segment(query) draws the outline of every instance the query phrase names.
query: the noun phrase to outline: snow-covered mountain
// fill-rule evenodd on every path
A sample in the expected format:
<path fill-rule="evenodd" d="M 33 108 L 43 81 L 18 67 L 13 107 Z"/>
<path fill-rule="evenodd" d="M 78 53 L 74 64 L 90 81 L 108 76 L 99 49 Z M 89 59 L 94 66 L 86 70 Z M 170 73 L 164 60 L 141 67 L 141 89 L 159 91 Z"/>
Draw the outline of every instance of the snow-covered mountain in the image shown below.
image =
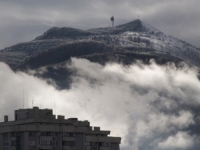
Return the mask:
<path fill-rule="evenodd" d="M 50 50 L 55 49 L 61 45 L 73 45 L 74 42 L 76 46 L 84 42 L 90 43 L 95 41 L 104 45 L 115 47 L 115 49 L 119 49 L 123 52 L 142 54 L 153 56 L 157 56 L 165 58 L 175 58 L 180 59 L 188 63 L 196 66 L 200 66 L 200 50 L 194 46 L 190 44 L 171 36 L 165 34 L 151 26 L 140 21 L 141 20 L 136 20 L 131 22 L 121 25 L 115 27 L 97 28 L 83 31 L 78 29 L 70 28 L 60 28 L 54 27 L 50 29 L 42 35 L 37 37 L 32 41 L 18 44 L 4 49 L 0 51 L 0 60 L 8 64 L 13 68 L 15 68 L 29 59 L 34 56 L 35 57 L 39 54 Z M 91 54 L 95 53 L 95 49 L 94 51 L 90 51 Z M 103 50 L 102 53 L 106 53 Z"/>
<path fill-rule="evenodd" d="M 126 31 L 122 33 L 113 35 L 109 35 L 105 36 L 105 35 L 92 36 L 93 41 L 94 40 L 98 40 L 102 42 L 124 48 L 125 49 L 136 51 L 140 53 L 145 52 L 145 53 L 154 54 L 162 56 L 171 57 L 171 56 L 179 58 L 185 61 L 190 64 L 197 65 L 195 66 L 200 66 L 200 50 L 193 45 L 190 44 L 186 42 L 172 36 L 169 36 L 149 25 L 144 23 L 142 23 L 143 30 L 138 32 L 139 31 Z"/>

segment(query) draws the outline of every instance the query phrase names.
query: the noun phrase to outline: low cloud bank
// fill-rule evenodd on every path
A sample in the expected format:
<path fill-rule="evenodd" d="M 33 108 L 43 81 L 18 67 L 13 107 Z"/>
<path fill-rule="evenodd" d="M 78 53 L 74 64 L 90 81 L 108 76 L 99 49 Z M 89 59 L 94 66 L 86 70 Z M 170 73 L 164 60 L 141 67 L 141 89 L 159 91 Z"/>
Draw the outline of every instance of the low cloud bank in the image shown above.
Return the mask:
<path fill-rule="evenodd" d="M 53 108 L 55 114 L 62 114 L 68 117 L 77 117 L 81 120 L 89 120 L 93 126 L 100 126 L 105 130 L 111 130 L 112 136 L 119 136 L 123 138 L 121 146 L 121 149 L 146 150 L 152 149 L 157 150 L 184 150 L 186 149 L 195 150 L 199 147 L 200 135 L 200 130 L 199 126 L 200 120 L 200 97 L 200 82 L 197 76 L 197 71 L 186 66 L 179 69 L 172 65 L 163 66 L 159 66 L 153 62 L 149 65 L 145 65 L 139 62 L 129 66 L 125 66 L 118 64 L 108 64 L 104 66 L 87 61 L 89 60 L 72 58 L 72 63 L 65 66 L 72 69 L 77 73 L 72 78 L 73 81 L 69 90 L 58 91 L 52 86 L 48 85 L 45 81 L 21 72 L 14 73 L 9 67 L 0 62 L 0 92 L 0 103 L 1 121 L 4 114 L 9 114 L 9 118 L 13 118 L 13 109 L 23 108 L 23 96 L 25 107 L 37 106 L 44 108 Z"/>

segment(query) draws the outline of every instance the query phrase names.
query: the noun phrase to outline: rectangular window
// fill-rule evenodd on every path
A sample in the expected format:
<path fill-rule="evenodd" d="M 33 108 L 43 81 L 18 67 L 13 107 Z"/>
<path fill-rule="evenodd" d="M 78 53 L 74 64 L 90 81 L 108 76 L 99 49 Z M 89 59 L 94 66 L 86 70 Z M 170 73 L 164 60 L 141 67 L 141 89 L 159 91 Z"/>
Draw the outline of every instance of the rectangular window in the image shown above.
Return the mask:
<path fill-rule="evenodd" d="M 71 133 L 65 132 L 63 134 L 64 137 L 75 137 L 75 133 Z"/>
<path fill-rule="evenodd" d="M 48 135 L 46 136 L 51 136 L 53 134 L 50 132 L 45 133 Z"/>
<path fill-rule="evenodd" d="M 90 144 L 91 146 L 95 146 L 98 145 L 94 142 L 91 142 Z"/>
<path fill-rule="evenodd" d="M 75 133 L 70 133 L 70 137 L 75 137 Z"/>
<path fill-rule="evenodd" d="M 56 146 L 60 145 L 58 143 L 60 142 L 56 141 Z"/>
<path fill-rule="evenodd" d="M 3 137 L 6 138 L 8 138 L 8 133 L 3 133 Z"/>
<path fill-rule="evenodd" d="M 33 136 L 33 132 L 29 132 L 29 136 Z"/>
<path fill-rule="evenodd" d="M 9 147 L 9 141 L 5 141 L 4 143 L 4 147 Z"/>
<path fill-rule="evenodd" d="M 17 136 L 20 136 L 20 132 L 15 132 L 16 137 Z"/>
<path fill-rule="evenodd" d="M 69 137 L 70 134 L 66 132 L 64 132 L 63 135 L 65 137 Z"/>
<path fill-rule="evenodd" d="M 54 134 L 56 137 L 60 135 L 59 134 L 58 132 L 54 132 L 56 133 Z"/>
<path fill-rule="evenodd" d="M 73 141 L 63 141 L 62 145 L 63 143 L 63 146 L 72 146 L 70 147 L 75 146 L 75 142 Z"/>
<path fill-rule="evenodd" d="M 11 137 L 14 137 L 15 136 L 15 132 L 11 132 Z"/>
<path fill-rule="evenodd" d="M 111 145 L 111 143 L 106 143 L 105 142 L 106 146 L 110 147 Z"/>
<path fill-rule="evenodd" d="M 47 145 L 50 145 L 50 141 L 48 139 L 47 141 Z"/>
<path fill-rule="evenodd" d="M 90 142 L 86 142 L 86 146 L 90 146 Z"/>
<path fill-rule="evenodd" d="M 29 145 L 34 146 L 35 146 L 35 141 L 31 140 L 30 142 L 29 140 Z"/>

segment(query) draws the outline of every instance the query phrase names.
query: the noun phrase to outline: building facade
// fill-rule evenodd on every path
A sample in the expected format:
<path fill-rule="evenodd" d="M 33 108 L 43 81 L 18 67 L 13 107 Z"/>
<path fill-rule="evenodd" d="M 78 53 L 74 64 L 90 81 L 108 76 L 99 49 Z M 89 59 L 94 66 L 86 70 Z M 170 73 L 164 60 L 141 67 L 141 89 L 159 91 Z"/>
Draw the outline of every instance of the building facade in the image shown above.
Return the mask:
<path fill-rule="evenodd" d="M 23 109 L 15 110 L 15 121 L 8 121 L 8 116 L 4 116 L 4 122 L 0 122 L 0 149 L 3 150 L 118 150 L 120 149 L 119 145 L 121 141 L 121 137 L 109 137 L 110 131 L 104 131 L 100 130 L 100 127 L 91 127 L 89 121 L 80 121 L 76 118 L 71 118 L 65 119 L 65 117 L 60 115 L 56 117 L 51 109 L 39 109 L 37 106 L 32 109 Z"/>

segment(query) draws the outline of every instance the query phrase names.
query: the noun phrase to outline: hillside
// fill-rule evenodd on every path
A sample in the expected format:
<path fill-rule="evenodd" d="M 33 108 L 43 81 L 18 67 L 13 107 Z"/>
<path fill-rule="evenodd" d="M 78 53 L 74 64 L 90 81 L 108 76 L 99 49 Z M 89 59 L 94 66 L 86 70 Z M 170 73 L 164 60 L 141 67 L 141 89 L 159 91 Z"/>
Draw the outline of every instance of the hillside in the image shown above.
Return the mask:
<path fill-rule="evenodd" d="M 99 42 L 93 41 L 81 41 L 77 42 L 70 43 L 64 44 L 62 44 L 58 46 L 50 48 L 26 60 L 20 65 L 19 64 L 18 68 L 29 69 L 27 68 L 34 69 L 45 66 L 60 63 L 68 60 L 72 57 L 75 57 L 92 54 L 95 53 L 95 54 L 102 53 L 106 53 L 114 51 L 113 47 L 107 45 Z"/>
<path fill-rule="evenodd" d="M 35 40 L 29 42 L 21 43 L 15 45 L 4 49 L 0 51 L 0 61 L 6 62 L 8 64 L 13 68 L 15 68 L 22 63 L 27 59 L 49 49 L 49 48 L 56 47 L 60 45 L 76 42 L 79 42 L 80 40 L 95 41 L 103 43 L 107 45 L 113 46 L 131 51 L 132 50 L 139 52 L 145 52 L 151 54 L 156 54 L 162 57 L 163 55 L 176 57 L 181 59 L 192 65 L 200 66 L 200 50 L 190 44 L 178 39 L 171 36 L 166 35 L 160 31 L 149 25 L 144 23 L 139 20 L 136 20 L 131 22 L 121 25 L 114 27 L 97 28 L 88 30 L 83 30 L 66 27 L 61 28 L 55 27 L 51 28 L 42 35 L 35 38 Z"/>
<path fill-rule="evenodd" d="M 138 60 L 140 60 L 147 64 L 153 59 L 158 63 L 162 65 L 171 62 L 173 62 L 177 64 L 183 61 L 191 65 L 199 67 L 200 65 L 200 50 L 194 46 L 174 37 L 167 35 L 153 27 L 139 20 L 136 20 L 125 24 L 114 27 L 94 28 L 95 29 L 83 30 L 66 27 L 61 28 L 55 27 L 51 28 L 42 35 L 37 37 L 32 41 L 18 44 L 4 49 L 0 51 L 0 61 L 7 63 L 12 69 L 26 71 L 29 69 L 39 70 L 42 68 L 46 67 L 47 71 L 41 74 L 36 72 L 33 74 L 45 79 L 53 79 L 57 84 L 58 88 L 65 88 L 70 82 L 69 76 L 73 74 L 68 70 L 65 69 L 63 64 L 70 63 L 70 58 L 73 57 L 84 58 L 96 63 L 105 64 L 109 62 L 116 62 L 128 65 Z"/>

